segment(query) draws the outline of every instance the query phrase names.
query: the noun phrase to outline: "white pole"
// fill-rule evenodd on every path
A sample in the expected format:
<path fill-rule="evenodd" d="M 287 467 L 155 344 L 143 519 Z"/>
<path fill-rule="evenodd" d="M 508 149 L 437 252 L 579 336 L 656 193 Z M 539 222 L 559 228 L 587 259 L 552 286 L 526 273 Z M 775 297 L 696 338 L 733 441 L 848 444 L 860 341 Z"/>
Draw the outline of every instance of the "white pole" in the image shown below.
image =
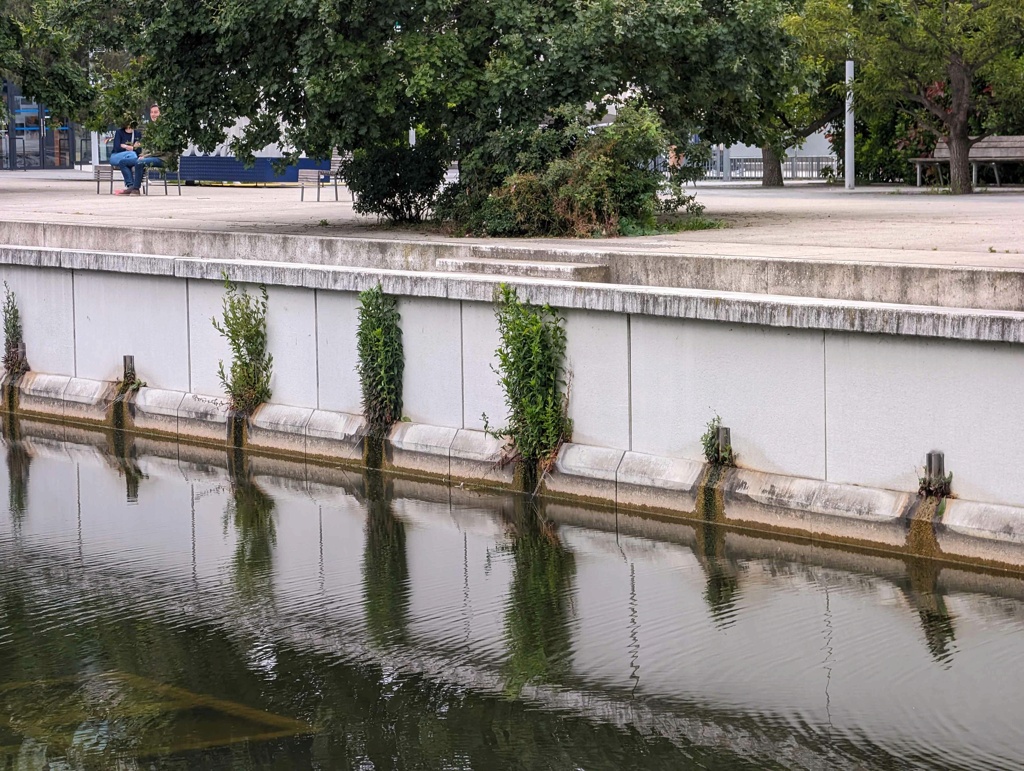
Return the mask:
<path fill-rule="evenodd" d="M 855 186 L 854 127 L 854 107 L 852 90 L 854 75 L 854 60 L 846 60 L 846 88 L 845 135 L 845 188 L 852 191 Z"/>

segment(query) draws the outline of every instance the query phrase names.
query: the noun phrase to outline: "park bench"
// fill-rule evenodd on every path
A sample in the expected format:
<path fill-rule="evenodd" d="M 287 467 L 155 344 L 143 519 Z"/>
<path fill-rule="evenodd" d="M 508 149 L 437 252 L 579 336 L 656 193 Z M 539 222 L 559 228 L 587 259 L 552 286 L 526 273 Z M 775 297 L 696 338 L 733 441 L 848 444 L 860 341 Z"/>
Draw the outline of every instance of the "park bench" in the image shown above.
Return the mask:
<path fill-rule="evenodd" d="M 337 202 L 339 200 L 338 183 L 340 168 L 343 158 L 336 152 L 332 157 L 329 169 L 316 168 L 310 169 L 298 168 L 298 181 L 300 185 L 300 201 L 304 201 L 304 191 L 306 185 L 312 185 L 316 187 L 317 196 L 316 200 L 320 202 L 320 191 L 322 186 L 333 184 Z"/>
<path fill-rule="evenodd" d="M 997 186 L 1001 184 L 999 170 L 999 163 L 1024 162 L 1024 136 L 990 136 L 979 141 L 972 146 L 969 152 L 969 160 L 971 164 L 973 184 L 977 185 L 978 166 L 991 166 L 994 170 Z M 942 167 L 950 164 L 950 152 L 946 142 L 940 139 L 931 158 L 911 158 L 916 168 L 916 182 L 918 187 L 922 185 L 922 167 L 935 166 L 938 172 L 940 184 L 944 184 L 942 174 Z"/>
<path fill-rule="evenodd" d="M 157 167 L 146 167 L 143 179 L 142 193 L 148 195 L 151 175 L 159 175 L 157 181 L 163 183 L 165 195 L 168 195 L 168 181 L 173 179 L 177 184 L 179 197 L 181 195 L 180 180 L 176 172 L 170 172 L 165 169 Z M 102 163 L 94 165 L 94 177 L 97 187 L 97 194 L 101 193 L 101 183 L 108 182 L 108 192 L 112 195 L 115 178 L 121 180 L 120 171 L 110 164 Z"/>

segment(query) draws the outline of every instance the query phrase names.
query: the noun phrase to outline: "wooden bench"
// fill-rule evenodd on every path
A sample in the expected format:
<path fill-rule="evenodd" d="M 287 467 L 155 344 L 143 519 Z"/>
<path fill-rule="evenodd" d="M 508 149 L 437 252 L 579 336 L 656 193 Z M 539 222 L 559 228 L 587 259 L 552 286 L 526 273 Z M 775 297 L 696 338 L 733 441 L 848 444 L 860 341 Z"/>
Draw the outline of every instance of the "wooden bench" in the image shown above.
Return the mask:
<path fill-rule="evenodd" d="M 997 186 L 1001 184 L 999 169 L 999 163 L 1024 162 L 1024 136 L 989 136 L 975 143 L 969 151 L 969 160 L 971 164 L 973 184 L 977 184 L 978 166 L 991 166 L 994 170 Z M 916 168 L 916 183 L 918 187 L 922 185 L 922 166 L 935 166 L 938 171 L 940 184 L 944 184 L 942 176 L 942 166 L 950 164 L 950 154 L 947 142 L 940 140 L 935 149 L 932 157 L 911 159 Z"/>
<path fill-rule="evenodd" d="M 343 159 L 341 155 L 334 153 L 331 160 L 330 169 L 298 169 L 298 181 L 300 185 L 300 201 L 304 201 L 304 191 L 306 185 L 312 185 L 316 187 L 317 196 L 316 200 L 320 202 L 320 190 L 322 186 L 333 184 L 336 200 L 339 200 L 338 186 L 339 172 Z"/>
<path fill-rule="evenodd" d="M 162 180 L 165 194 L 168 195 L 168 181 L 172 178 L 176 182 L 179 196 L 181 195 L 181 182 L 176 172 L 168 172 L 165 168 L 147 166 L 144 173 L 142 191 L 145 195 L 149 195 L 150 175 L 159 174 L 158 182 Z M 94 164 L 94 177 L 97 187 L 97 194 L 101 193 L 101 183 L 105 182 L 109 184 L 108 190 L 109 194 L 113 194 L 113 189 L 115 177 L 120 178 L 120 171 L 108 163 Z"/>

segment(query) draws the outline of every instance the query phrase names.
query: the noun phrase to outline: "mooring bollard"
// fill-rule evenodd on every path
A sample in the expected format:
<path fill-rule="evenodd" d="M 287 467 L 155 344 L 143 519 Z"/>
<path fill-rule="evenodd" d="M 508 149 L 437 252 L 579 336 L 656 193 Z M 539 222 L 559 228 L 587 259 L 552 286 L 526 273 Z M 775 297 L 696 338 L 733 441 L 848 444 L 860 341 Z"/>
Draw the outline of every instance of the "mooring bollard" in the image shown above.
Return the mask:
<path fill-rule="evenodd" d="M 928 480 L 933 483 L 941 481 L 945 478 L 944 461 L 944 453 L 940 451 L 935 450 L 928 453 L 926 457 L 926 467 Z"/>
<path fill-rule="evenodd" d="M 731 444 L 731 435 L 730 428 L 725 426 L 719 426 L 717 434 L 717 447 L 718 457 L 720 461 L 725 461 L 729 459 Z"/>

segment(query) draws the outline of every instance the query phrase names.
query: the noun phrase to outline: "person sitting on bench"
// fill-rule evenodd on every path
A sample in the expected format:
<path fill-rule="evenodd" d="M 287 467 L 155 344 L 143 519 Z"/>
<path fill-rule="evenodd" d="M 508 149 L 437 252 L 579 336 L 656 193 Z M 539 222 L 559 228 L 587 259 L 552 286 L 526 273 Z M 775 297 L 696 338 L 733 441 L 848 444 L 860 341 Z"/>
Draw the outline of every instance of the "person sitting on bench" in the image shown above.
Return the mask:
<path fill-rule="evenodd" d="M 116 130 L 113 141 L 113 152 L 109 158 L 110 165 L 116 167 L 121 171 L 126 186 L 122 189 L 115 191 L 115 195 L 124 195 L 139 194 L 139 190 L 134 185 L 134 178 L 135 168 L 138 161 L 138 152 L 141 148 L 142 133 L 134 127 L 134 121 L 129 121 L 120 128 Z"/>
<path fill-rule="evenodd" d="M 165 168 L 167 159 L 168 161 L 171 154 L 159 152 L 151 149 L 145 149 L 138 157 L 135 167 L 133 187 L 137 192 L 141 187 L 147 167 L 154 167 Z M 153 104 L 150 108 L 149 112 L 151 124 L 156 122 L 160 117 L 160 109 L 158 104 Z"/>

